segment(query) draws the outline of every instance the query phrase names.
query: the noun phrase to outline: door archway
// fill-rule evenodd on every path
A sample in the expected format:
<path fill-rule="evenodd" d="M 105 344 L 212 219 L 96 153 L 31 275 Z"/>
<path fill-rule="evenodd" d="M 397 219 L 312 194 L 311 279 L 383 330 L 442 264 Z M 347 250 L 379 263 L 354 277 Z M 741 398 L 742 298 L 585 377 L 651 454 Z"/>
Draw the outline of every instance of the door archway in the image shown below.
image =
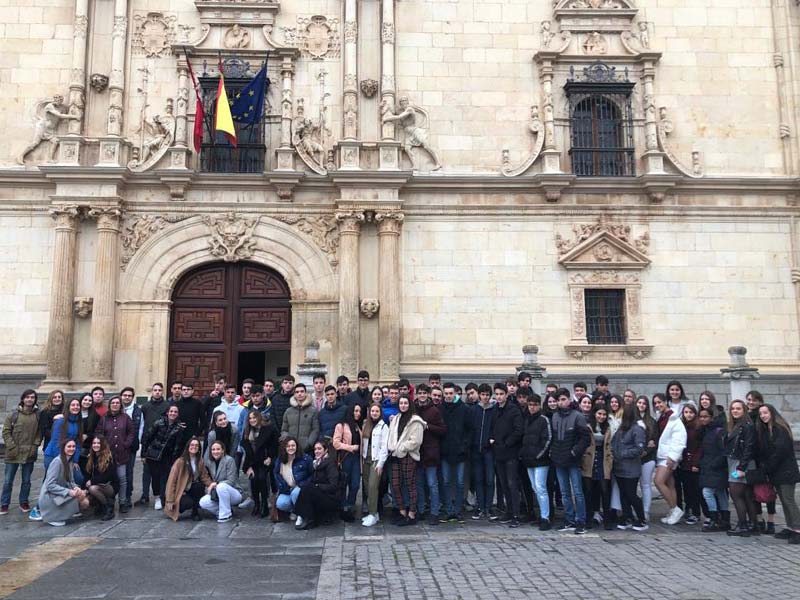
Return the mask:
<path fill-rule="evenodd" d="M 170 325 L 169 379 L 194 380 L 196 393 L 203 394 L 213 387 L 215 373 L 225 373 L 230 381 L 240 384 L 244 378 L 250 377 L 261 383 L 268 377 L 278 376 L 288 371 L 291 345 L 291 316 L 290 293 L 287 283 L 276 271 L 252 262 L 225 263 L 219 262 L 204 265 L 188 272 L 179 279 L 173 291 Z"/>

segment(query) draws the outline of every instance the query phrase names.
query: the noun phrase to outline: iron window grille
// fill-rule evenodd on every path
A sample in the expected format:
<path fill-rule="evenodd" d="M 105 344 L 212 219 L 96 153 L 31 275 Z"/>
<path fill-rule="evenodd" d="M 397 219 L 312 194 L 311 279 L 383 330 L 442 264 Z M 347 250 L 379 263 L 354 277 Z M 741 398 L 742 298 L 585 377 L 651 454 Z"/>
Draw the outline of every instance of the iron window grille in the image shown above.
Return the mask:
<path fill-rule="evenodd" d="M 265 166 L 266 149 L 265 136 L 265 110 L 261 120 L 256 124 L 234 123 L 237 136 L 237 148 L 234 148 L 223 134 L 213 131 L 219 80 L 217 76 L 211 76 L 206 72 L 208 66 L 204 63 L 204 71 L 199 80 L 203 93 L 203 102 L 206 118 L 200 157 L 200 172 L 221 173 L 263 173 Z M 228 58 L 223 63 L 223 72 L 225 76 L 225 88 L 229 101 L 233 100 L 238 92 L 245 87 L 255 75 L 250 69 L 250 63 L 236 58 Z"/>
<path fill-rule="evenodd" d="M 625 317 L 625 289 L 586 289 L 584 298 L 585 302 L 587 339 L 588 344 L 625 344 L 627 340 Z"/>
<path fill-rule="evenodd" d="M 616 68 L 598 62 L 591 66 L 584 68 L 582 77 L 577 78 L 573 67 L 564 88 L 568 99 L 571 134 L 571 146 L 569 152 L 572 163 L 573 173 L 578 176 L 593 177 L 627 177 L 635 175 L 635 161 L 631 96 L 635 83 L 628 81 L 626 68 L 624 78 L 616 74 Z"/>

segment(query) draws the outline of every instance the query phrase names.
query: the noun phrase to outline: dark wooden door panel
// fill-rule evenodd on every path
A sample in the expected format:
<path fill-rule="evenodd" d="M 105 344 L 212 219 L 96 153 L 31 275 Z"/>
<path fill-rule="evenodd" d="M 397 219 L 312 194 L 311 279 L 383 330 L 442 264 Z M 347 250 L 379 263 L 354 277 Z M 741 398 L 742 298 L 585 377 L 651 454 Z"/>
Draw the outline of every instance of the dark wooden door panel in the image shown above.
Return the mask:
<path fill-rule="evenodd" d="M 290 342 L 290 309 L 264 309 L 244 308 L 240 311 L 239 328 L 239 342 L 244 343 L 262 342 L 267 343 Z"/>
<path fill-rule="evenodd" d="M 226 299 L 226 270 L 225 266 L 215 266 L 199 271 L 195 271 L 179 283 L 174 293 L 174 299 Z"/>
<path fill-rule="evenodd" d="M 187 308 L 175 307 L 173 317 L 173 342 L 216 343 L 225 343 L 225 308 Z"/>
<path fill-rule="evenodd" d="M 172 354 L 174 373 L 172 378 L 176 378 L 186 381 L 193 381 L 197 394 L 205 394 L 214 387 L 214 377 L 218 372 L 223 372 L 226 360 L 224 352 L 205 353 L 199 352 L 185 352 L 179 351 Z"/>
<path fill-rule="evenodd" d="M 277 275 L 268 271 L 251 266 L 245 265 L 242 270 L 240 293 L 241 299 L 263 299 L 267 298 L 274 299 L 288 300 L 290 295 L 286 283 Z"/>

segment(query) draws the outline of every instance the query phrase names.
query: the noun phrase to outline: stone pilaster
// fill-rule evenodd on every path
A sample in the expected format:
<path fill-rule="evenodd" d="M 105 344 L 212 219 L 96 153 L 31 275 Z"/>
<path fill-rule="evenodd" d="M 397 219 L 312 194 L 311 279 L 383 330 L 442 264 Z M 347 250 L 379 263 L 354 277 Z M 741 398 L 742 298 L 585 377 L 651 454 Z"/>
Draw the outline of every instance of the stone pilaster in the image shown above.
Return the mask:
<path fill-rule="evenodd" d="M 285 58 L 281 66 L 282 88 L 281 111 L 281 139 L 279 148 L 276 149 L 276 171 L 294 171 L 294 150 L 291 144 L 291 131 L 293 115 L 293 86 L 294 66 L 290 58 Z"/>
<path fill-rule="evenodd" d="M 382 104 L 393 112 L 395 107 L 396 86 L 395 71 L 395 37 L 394 0 L 382 0 L 381 41 L 382 45 L 381 66 L 381 96 Z M 382 123 L 382 131 L 381 138 L 385 141 L 393 141 L 395 134 L 395 122 Z"/>
<path fill-rule="evenodd" d="M 121 210 L 116 206 L 90 208 L 88 215 L 97 220 L 97 239 L 94 290 L 94 302 L 90 334 L 91 340 L 91 376 L 96 381 L 113 382 L 113 358 L 117 284 L 119 269 L 119 239 Z"/>
<path fill-rule="evenodd" d="M 378 226 L 379 250 L 379 301 L 380 305 L 379 322 L 380 358 L 379 363 L 380 381 L 395 381 L 399 378 L 401 316 L 400 307 L 401 302 L 400 261 L 400 235 L 405 214 L 395 209 L 375 213 L 375 220 Z"/>
<path fill-rule="evenodd" d="M 730 400 L 745 400 L 747 393 L 752 390 L 752 381 L 760 377 L 759 370 L 753 367 L 750 367 L 746 360 L 747 349 L 741 345 L 728 348 L 730 362 L 729 366 L 721 369 L 721 378 L 730 382 Z"/>
<path fill-rule="evenodd" d="M 124 88 L 124 75 L 127 32 L 127 0 L 114 0 L 114 21 L 112 29 L 111 64 L 111 70 L 108 89 L 110 95 L 107 125 L 107 135 L 112 136 L 120 136 L 122 132 Z"/>
<path fill-rule="evenodd" d="M 541 154 L 543 158 L 543 174 L 562 173 L 560 162 L 560 152 L 556 147 L 553 90 L 553 84 L 554 72 L 552 60 L 548 59 L 539 60 L 540 81 L 543 97 L 542 103 L 543 107 L 544 136 L 544 148 Z"/>
<path fill-rule="evenodd" d="M 68 121 L 68 133 L 72 135 L 78 135 L 82 134 L 85 101 L 86 62 L 87 48 L 88 16 L 89 0 L 76 0 L 75 7 L 74 28 L 72 58 L 68 102 L 70 113 L 81 118 Z"/>
<path fill-rule="evenodd" d="M 339 339 L 339 373 L 352 377 L 358 372 L 358 352 L 360 340 L 359 317 L 359 238 L 361 226 L 365 218 L 362 211 L 343 211 L 336 213 L 340 233 L 339 250 L 339 321 L 338 325 Z"/>
<path fill-rule="evenodd" d="M 344 48 L 343 65 L 344 71 L 343 94 L 343 139 L 348 140 L 355 140 L 358 136 L 358 100 L 357 47 L 358 33 L 357 0 L 345 0 L 344 13 Z"/>
<path fill-rule="evenodd" d="M 47 350 L 47 373 L 45 386 L 62 386 L 68 383 L 71 377 L 71 359 L 74 323 L 73 318 L 73 304 L 75 285 L 76 263 L 76 245 L 79 210 L 76 205 L 59 205 L 49 211 L 55 220 L 55 232 L 53 266 L 51 284 Z"/>
<path fill-rule="evenodd" d="M 655 72 L 655 65 L 649 61 L 644 64 L 642 79 L 644 89 L 643 102 L 643 110 L 645 117 L 645 129 L 646 151 L 644 155 L 646 173 L 650 174 L 664 174 L 663 161 L 663 153 L 659 150 L 658 145 L 657 123 L 654 86 Z"/>

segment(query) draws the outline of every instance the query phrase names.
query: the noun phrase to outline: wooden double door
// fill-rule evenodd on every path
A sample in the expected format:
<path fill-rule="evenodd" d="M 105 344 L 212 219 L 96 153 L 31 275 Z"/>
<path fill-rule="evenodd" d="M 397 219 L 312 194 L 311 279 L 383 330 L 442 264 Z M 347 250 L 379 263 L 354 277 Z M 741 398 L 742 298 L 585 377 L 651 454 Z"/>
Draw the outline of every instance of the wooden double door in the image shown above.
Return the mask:
<path fill-rule="evenodd" d="M 197 396 L 213 388 L 216 373 L 225 373 L 229 381 L 239 384 L 247 376 L 263 383 L 266 357 L 275 355 L 277 351 L 289 351 L 291 346 L 291 312 L 289 287 L 277 272 L 263 266 L 250 262 L 228 263 L 220 262 L 202 266 L 187 273 L 179 281 L 174 289 L 170 331 L 169 379 L 193 380 Z"/>

